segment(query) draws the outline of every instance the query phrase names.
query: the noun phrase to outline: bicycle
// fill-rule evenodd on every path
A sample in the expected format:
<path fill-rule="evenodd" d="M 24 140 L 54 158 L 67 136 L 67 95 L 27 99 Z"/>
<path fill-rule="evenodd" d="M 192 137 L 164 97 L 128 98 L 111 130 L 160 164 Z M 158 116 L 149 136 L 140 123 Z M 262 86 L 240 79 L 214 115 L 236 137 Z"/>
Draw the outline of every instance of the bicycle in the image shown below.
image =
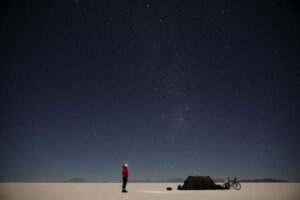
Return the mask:
<path fill-rule="evenodd" d="M 240 190 L 241 188 L 241 184 L 238 182 L 236 177 L 235 176 L 233 180 L 230 180 L 229 178 L 229 189 L 234 188 L 236 190 Z"/>

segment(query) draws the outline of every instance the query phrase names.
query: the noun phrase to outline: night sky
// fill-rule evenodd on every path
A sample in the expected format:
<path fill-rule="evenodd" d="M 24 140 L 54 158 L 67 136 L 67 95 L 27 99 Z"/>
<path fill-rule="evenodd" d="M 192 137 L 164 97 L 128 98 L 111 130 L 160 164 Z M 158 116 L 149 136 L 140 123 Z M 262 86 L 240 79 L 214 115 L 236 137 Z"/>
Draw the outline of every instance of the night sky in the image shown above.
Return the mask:
<path fill-rule="evenodd" d="M 0 157 L 0 181 L 59 181 L 79 177 L 92 181 L 120 181 L 122 163 L 129 163 L 130 180 L 160 180 L 179 177 L 184 178 L 189 175 L 208 175 L 214 178 L 236 177 L 241 178 L 263 178 L 268 177 L 290 180 L 300 180 L 299 135 L 300 44 L 299 5 L 296 1 L 213 1 L 209 0 L 181 1 L 177 0 L 153 1 L 134 0 L 112 1 L 55 0 L 51 1 L 8 1 L 0 4 L 0 64 L 1 68 Z"/>

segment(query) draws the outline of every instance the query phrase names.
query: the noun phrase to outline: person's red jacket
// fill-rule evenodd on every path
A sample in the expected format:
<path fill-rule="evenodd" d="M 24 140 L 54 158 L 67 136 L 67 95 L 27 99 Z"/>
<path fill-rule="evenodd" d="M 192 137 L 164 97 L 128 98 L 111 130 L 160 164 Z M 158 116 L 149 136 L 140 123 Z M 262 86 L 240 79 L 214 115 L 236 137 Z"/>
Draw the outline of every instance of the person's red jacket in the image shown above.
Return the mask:
<path fill-rule="evenodd" d="M 126 165 L 124 164 L 122 168 L 122 175 L 124 178 L 128 178 L 128 169 Z"/>

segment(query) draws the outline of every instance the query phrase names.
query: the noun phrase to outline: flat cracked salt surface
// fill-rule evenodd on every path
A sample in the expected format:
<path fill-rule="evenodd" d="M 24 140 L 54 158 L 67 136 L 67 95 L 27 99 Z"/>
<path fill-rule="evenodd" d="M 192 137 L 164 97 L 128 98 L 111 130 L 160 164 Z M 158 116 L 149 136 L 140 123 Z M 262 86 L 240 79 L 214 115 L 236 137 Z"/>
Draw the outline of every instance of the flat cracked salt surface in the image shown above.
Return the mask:
<path fill-rule="evenodd" d="M 238 191 L 234 190 L 204 190 L 182 191 L 177 191 L 176 189 L 179 183 L 130 183 L 129 181 L 127 189 L 130 193 L 121 193 L 121 183 L 0 183 L 0 199 L 3 200 L 128 200 L 162 200 L 166 199 L 171 200 L 197 200 L 201 199 L 206 200 L 259 200 L 300 200 L 300 183 L 242 183 L 242 189 Z M 166 187 L 172 187 L 173 191 L 167 191 Z"/>

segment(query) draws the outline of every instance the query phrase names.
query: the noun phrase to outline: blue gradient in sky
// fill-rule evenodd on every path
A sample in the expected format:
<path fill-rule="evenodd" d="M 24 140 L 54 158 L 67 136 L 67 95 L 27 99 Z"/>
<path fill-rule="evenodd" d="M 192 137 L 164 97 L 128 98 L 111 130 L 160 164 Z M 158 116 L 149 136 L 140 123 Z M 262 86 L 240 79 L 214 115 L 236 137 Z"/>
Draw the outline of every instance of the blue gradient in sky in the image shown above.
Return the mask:
<path fill-rule="evenodd" d="M 61 181 L 76 177 L 80 177 L 90 181 L 120 181 L 122 163 L 129 163 L 130 180 L 160 180 L 191 175 L 208 175 L 214 178 L 223 178 L 236 176 L 240 178 L 263 178 L 267 177 L 290 180 L 300 180 L 299 140 L 299 47 L 298 4 L 291 1 L 262 2 L 258 1 L 245 2 L 233 1 L 193 1 L 186 3 L 179 1 L 150 2 L 114 1 L 104 2 L 62 1 L 56 2 L 48 1 L 29 3 L 15 1 L 1 6 L 2 15 L 1 20 L 1 86 L 0 181 Z"/>

